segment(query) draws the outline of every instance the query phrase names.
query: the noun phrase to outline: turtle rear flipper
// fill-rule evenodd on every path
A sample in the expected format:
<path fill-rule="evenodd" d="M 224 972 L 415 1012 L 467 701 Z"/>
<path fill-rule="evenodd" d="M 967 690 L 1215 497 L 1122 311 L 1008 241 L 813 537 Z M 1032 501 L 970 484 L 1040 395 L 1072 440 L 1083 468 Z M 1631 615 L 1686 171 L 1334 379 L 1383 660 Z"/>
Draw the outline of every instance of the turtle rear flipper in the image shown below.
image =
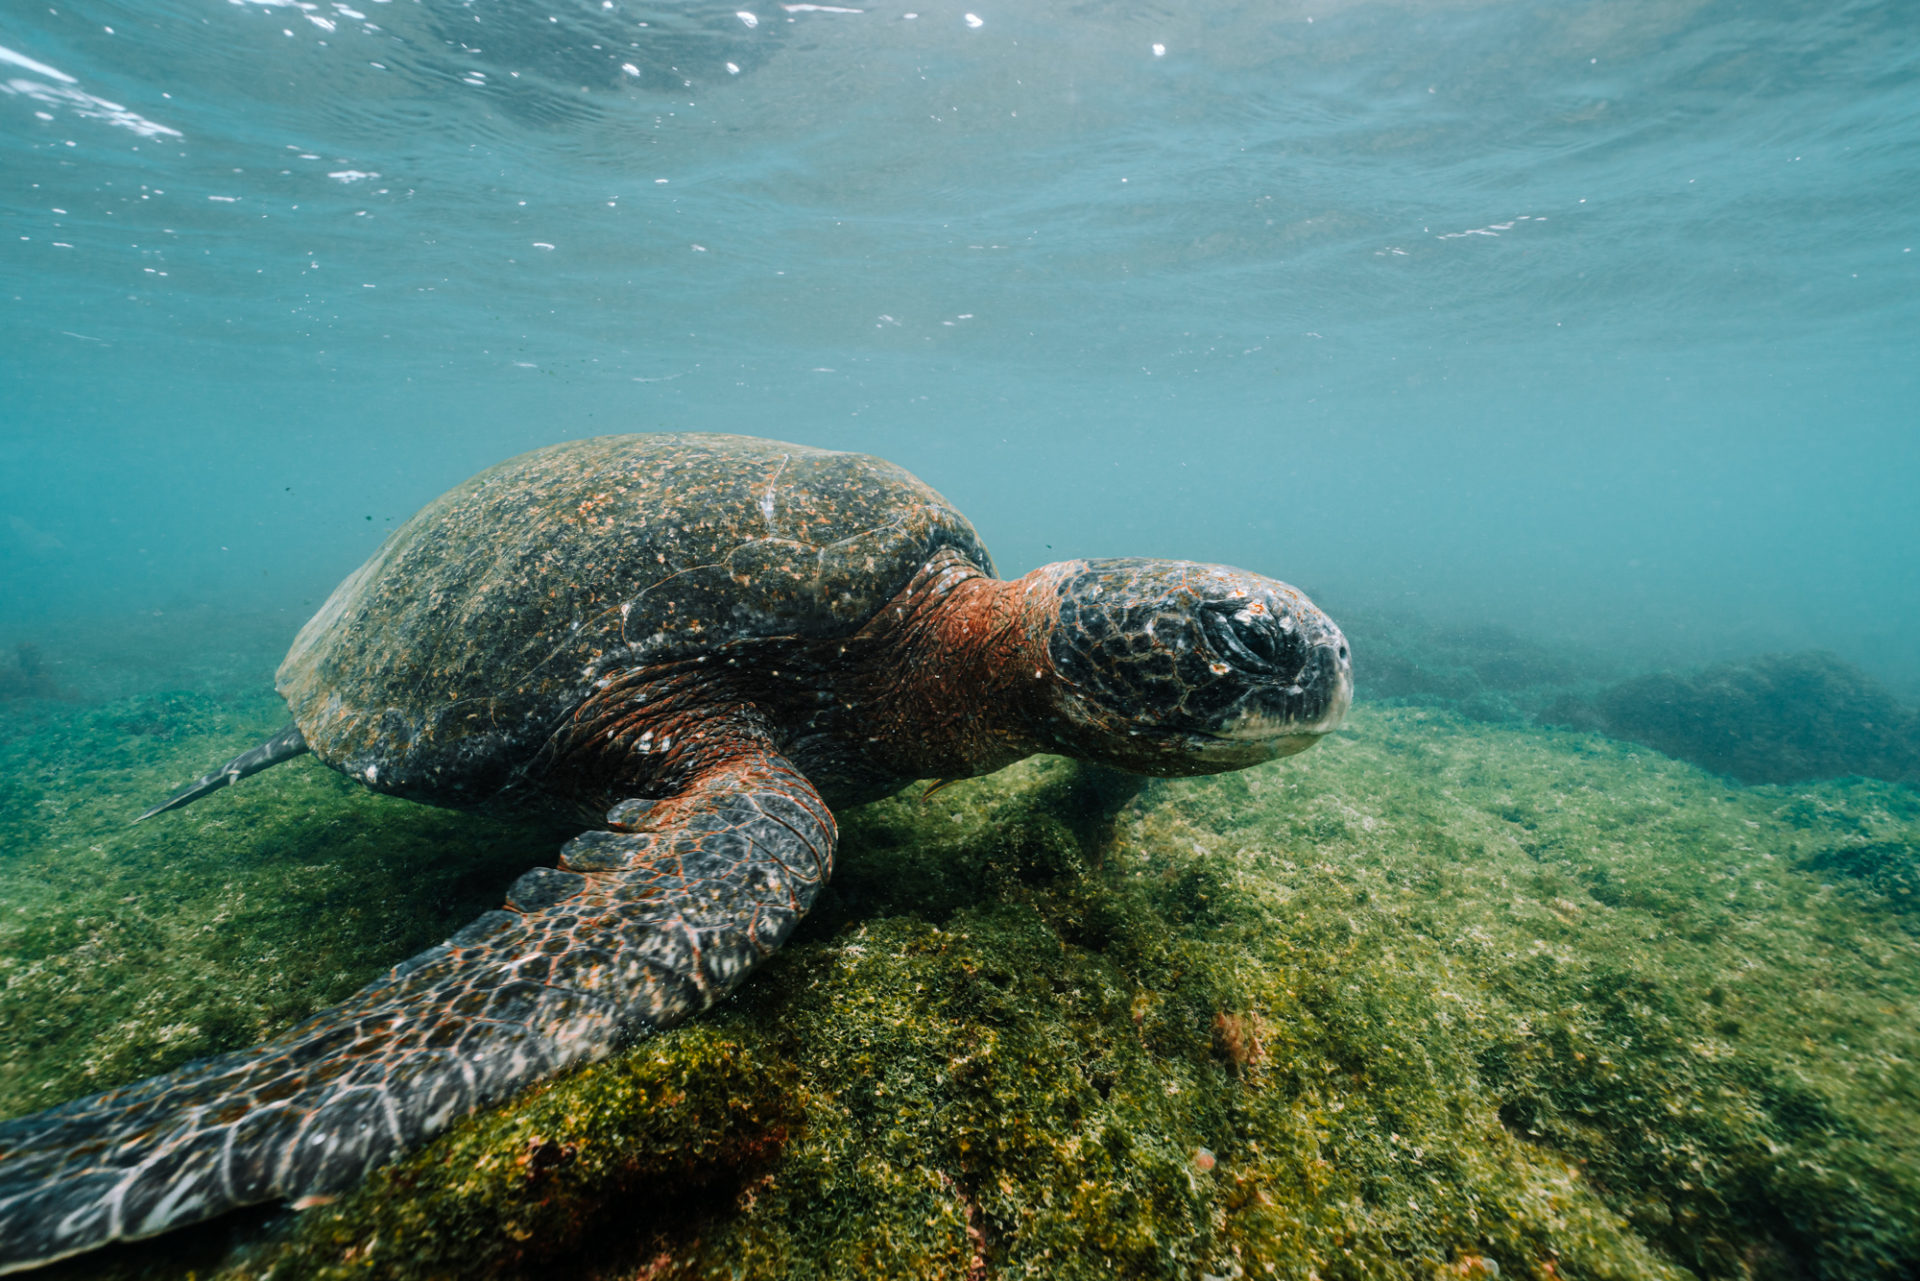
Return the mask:
<path fill-rule="evenodd" d="M 789 935 L 830 873 L 835 824 L 813 787 L 759 736 L 708 737 L 690 786 L 663 801 L 622 803 L 612 817 L 630 830 L 587 832 L 564 846 L 560 868 L 537 867 L 514 882 L 504 909 L 487 913 L 442 944 L 399 965 L 339 1006 L 320 1013 L 270 1043 L 0 1125 L 0 1273 L 27 1268 L 119 1240 L 140 1239 L 247 1204 L 336 1193 L 459 1118 L 577 1062 L 604 1057 L 627 1038 L 683 1021 L 723 997 Z"/>
<path fill-rule="evenodd" d="M 203 775 L 176 792 L 166 800 L 138 816 L 133 822 L 139 822 L 163 812 L 180 807 L 253 774 L 307 752 L 310 748 L 297 724 L 290 724 L 266 742 L 238 755 L 216 770 Z"/>

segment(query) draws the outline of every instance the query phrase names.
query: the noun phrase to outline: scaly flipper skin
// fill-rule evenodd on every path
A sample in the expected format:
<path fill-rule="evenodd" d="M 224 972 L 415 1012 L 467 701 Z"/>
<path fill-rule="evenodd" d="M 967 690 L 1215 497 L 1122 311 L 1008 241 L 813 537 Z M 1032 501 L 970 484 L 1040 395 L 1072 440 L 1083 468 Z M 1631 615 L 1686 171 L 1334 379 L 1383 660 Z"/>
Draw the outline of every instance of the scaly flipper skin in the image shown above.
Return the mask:
<path fill-rule="evenodd" d="M 636 1034 L 676 1024 L 725 996 L 790 933 L 830 874 L 836 825 L 819 796 L 756 729 L 732 720 L 704 731 L 686 785 L 663 801 L 622 801 L 608 817 L 618 830 L 589 831 L 565 845 L 560 868 L 535 868 L 513 884 L 505 909 L 487 913 L 443 944 L 405 962 L 351 998 L 263 1046 L 197 1063 L 163 1076 L 0 1125 L 0 1272 L 20 1270 L 115 1241 L 141 1238 L 251 1203 L 332 1193 L 443 1130 L 456 1119 L 577 1062 L 600 1058 Z"/>

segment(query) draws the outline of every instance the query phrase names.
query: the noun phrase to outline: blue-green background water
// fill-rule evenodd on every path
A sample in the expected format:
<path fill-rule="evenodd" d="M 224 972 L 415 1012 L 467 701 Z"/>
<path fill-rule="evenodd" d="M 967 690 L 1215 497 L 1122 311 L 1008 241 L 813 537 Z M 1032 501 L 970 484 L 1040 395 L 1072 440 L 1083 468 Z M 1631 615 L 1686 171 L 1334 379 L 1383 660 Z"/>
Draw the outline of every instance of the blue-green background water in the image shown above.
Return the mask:
<path fill-rule="evenodd" d="M 1491 621 L 1647 664 L 1823 646 L 1909 695 L 1920 690 L 1920 430 L 1920 21 L 1910 3 L 1292 3 L 639 4 L 628 0 L 8 0 L 0 12 L 0 637 L 32 640 L 187 608 L 298 621 L 396 522 L 460 477 L 525 447 L 592 433 L 662 428 L 737 431 L 885 454 L 921 474 L 970 513 L 1009 572 L 1067 555 L 1169 555 L 1234 562 L 1300 582 L 1332 605 L 1395 605 L 1445 621 Z"/>

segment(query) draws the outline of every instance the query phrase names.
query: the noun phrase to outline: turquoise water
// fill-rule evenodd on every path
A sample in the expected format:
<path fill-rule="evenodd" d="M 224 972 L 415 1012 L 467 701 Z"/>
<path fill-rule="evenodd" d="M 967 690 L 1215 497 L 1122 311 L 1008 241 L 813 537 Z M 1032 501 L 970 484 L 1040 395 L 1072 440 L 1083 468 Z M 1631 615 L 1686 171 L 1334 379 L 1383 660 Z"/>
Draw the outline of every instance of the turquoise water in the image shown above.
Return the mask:
<path fill-rule="evenodd" d="M 1920 24 L 1902 3 L 1315 3 L 796 5 L 259 0 L 17 1 L 0 13 L 0 629 L 8 640 L 193 607 L 298 619 L 401 518 L 478 467 L 539 443 L 620 429 L 723 429 L 881 453 L 918 472 L 970 513 L 1007 571 L 1074 554 L 1173 555 L 1238 563 L 1301 583 L 1334 605 L 1388 606 L 1580 644 L 1643 665 L 1821 646 L 1908 694 L 1918 690 L 1920 385 Z"/>

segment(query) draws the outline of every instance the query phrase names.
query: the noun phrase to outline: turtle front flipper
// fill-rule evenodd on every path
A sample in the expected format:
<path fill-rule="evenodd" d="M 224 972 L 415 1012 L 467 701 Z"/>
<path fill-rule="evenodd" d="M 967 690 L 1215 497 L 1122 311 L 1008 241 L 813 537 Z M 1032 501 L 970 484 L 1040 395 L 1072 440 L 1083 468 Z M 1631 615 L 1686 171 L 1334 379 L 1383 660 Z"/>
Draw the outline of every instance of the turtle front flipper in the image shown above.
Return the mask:
<path fill-rule="evenodd" d="M 788 936 L 829 875 L 836 825 L 817 793 L 762 737 L 751 735 L 707 752 L 680 792 L 657 802 L 624 801 L 609 817 L 621 830 L 587 832 L 564 846 L 560 868 L 535 868 L 512 885 L 505 909 L 487 913 L 442 944 L 406 961 L 352 997 L 269 1043 L 0 1125 L 0 1273 L 26 1268 L 116 1241 L 146 1237 L 247 1204 L 335 1193 L 471 1112 L 571 1065 L 604 1056 L 628 1038 L 684 1020 L 726 995 Z"/>

